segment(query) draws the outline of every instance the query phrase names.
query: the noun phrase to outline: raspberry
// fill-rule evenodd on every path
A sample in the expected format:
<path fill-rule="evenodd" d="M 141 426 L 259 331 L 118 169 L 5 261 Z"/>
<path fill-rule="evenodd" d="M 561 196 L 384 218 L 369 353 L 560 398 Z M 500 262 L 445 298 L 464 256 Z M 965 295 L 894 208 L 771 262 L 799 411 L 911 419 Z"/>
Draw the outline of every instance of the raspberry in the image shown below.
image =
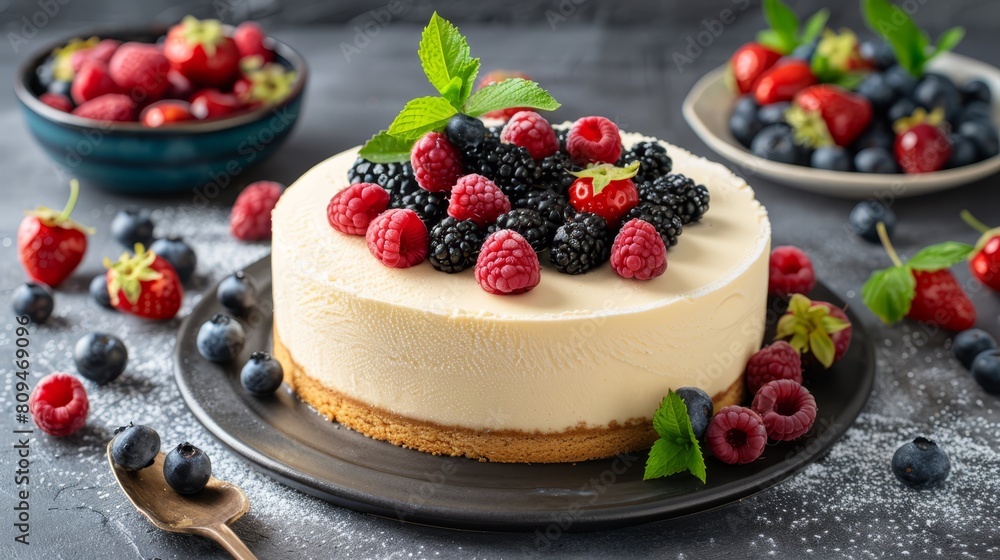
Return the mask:
<path fill-rule="evenodd" d="M 356 183 L 332 197 L 327 209 L 328 221 L 333 228 L 343 233 L 351 235 L 365 235 L 369 224 L 373 219 L 388 208 L 390 197 L 389 193 L 377 184 L 369 183 Z"/>
<path fill-rule="evenodd" d="M 534 159 L 539 160 L 558 152 L 559 146 L 555 133 L 549 123 L 539 113 L 532 111 L 520 111 L 512 116 L 503 129 L 500 136 L 501 141 L 525 147 Z"/>
<path fill-rule="evenodd" d="M 813 426 L 817 415 L 817 409 L 815 399 L 808 390 L 798 382 L 790 379 L 779 379 L 767 383 L 757 391 L 752 403 L 752 410 L 760 415 L 769 438 L 778 441 L 790 441 L 799 438 Z"/>
<path fill-rule="evenodd" d="M 471 174 L 460 178 L 452 187 L 450 201 L 447 214 L 459 220 L 472 220 L 482 228 L 497 220 L 500 215 L 510 211 L 511 204 L 508 198 L 497 186 L 494 182 L 481 175 Z"/>
<path fill-rule="evenodd" d="M 816 283 L 814 268 L 808 256 L 799 249 L 793 246 L 779 246 L 772 251 L 770 258 L 769 294 L 783 297 L 787 297 L 795 293 L 806 295 L 815 287 Z"/>
<path fill-rule="evenodd" d="M 529 291 L 540 283 L 540 265 L 537 255 L 525 238 L 512 230 L 500 230 L 488 236 L 483 245 L 475 266 L 475 276 L 481 287 L 487 292 L 493 294 L 521 294 Z"/>
<path fill-rule="evenodd" d="M 71 113 L 84 118 L 106 121 L 135 121 L 137 108 L 135 103 L 126 95 L 122 94 L 109 93 L 95 98 L 78 105 Z"/>
<path fill-rule="evenodd" d="M 384 212 L 371 221 L 366 232 L 367 245 L 371 253 L 384 265 L 391 268 L 407 268 L 422 263 L 428 251 L 428 235 L 427 228 L 415 211 L 406 209 L 392 209 Z"/>
<path fill-rule="evenodd" d="M 147 103 L 161 98 L 170 85 L 167 75 L 170 69 L 170 64 L 159 46 L 134 42 L 123 43 L 115 52 L 108 63 L 108 73 L 122 91 L 131 95 L 134 100 Z"/>
<path fill-rule="evenodd" d="M 271 238 L 271 213 L 282 193 L 284 186 L 278 183 L 270 181 L 258 181 L 247 186 L 236 199 L 230 217 L 230 229 L 234 237 L 246 241 L 264 240 Z"/>
<path fill-rule="evenodd" d="M 444 191 L 452 187 L 462 174 L 461 156 L 459 152 L 446 138 L 443 134 L 436 132 L 428 132 L 412 146 L 410 159 L 418 185 L 428 191 L 435 192 Z"/>
<path fill-rule="evenodd" d="M 589 163 L 616 163 L 622 154 L 622 143 L 618 127 L 612 121 L 603 117 L 592 116 L 582 118 L 576 121 L 570 130 L 567 140 L 567 151 L 575 163 L 582 165 Z"/>
<path fill-rule="evenodd" d="M 610 260 L 613 269 L 623 278 L 634 278 L 638 280 L 648 280 L 662 275 L 667 268 L 666 247 L 661 237 L 653 225 L 640 219 L 632 219 L 624 225 L 616 237 L 612 247 Z"/>
<path fill-rule="evenodd" d="M 801 356 L 799 352 L 787 342 L 782 340 L 774 343 L 756 352 L 748 361 L 745 372 L 747 388 L 751 394 L 755 394 L 765 384 L 775 380 L 786 379 L 801 383 L 803 378 L 802 371 Z"/>
<path fill-rule="evenodd" d="M 51 436 L 67 436 L 77 431 L 85 424 L 89 409 L 89 403 L 85 389 L 77 378 L 66 373 L 57 372 L 44 377 L 38 383 L 29 397 L 29 410 L 38 428 Z"/>
<path fill-rule="evenodd" d="M 709 448 L 718 459 L 728 464 L 747 464 L 760 457 L 767 443 L 767 432 L 760 416 L 755 412 L 748 408 L 732 405 L 724 408 L 717 412 L 713 417 L 706 431 L 705 440 Z"/>
<path fill-rule="evenodd" d="M 45 92 L 38 99 L 45 104 L 58 110 L 66 112 L 71 112 L 73 108 L 73 104 L 67 97 L 63 95 Z"/>

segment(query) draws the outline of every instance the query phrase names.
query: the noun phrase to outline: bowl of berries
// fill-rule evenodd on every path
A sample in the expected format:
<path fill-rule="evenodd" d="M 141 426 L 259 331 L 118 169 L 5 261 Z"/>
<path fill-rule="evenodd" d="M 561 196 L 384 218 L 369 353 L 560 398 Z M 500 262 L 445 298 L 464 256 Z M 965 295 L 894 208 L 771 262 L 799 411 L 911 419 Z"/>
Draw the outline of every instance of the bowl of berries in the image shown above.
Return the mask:
<path fill-rule="evenodd" d="M 211 183 L 221 184 L 272 154 L 290 133 L 300 113 L 308 70 L 302 57 L 290 47 L 267 36 L 256 23 L 246 22 L 234 28 L 213 20 L 199 20 L 189 16 L 170 28 L 108 31 L 61 41 L 27 59 L 15 78 L 15 90 L 26 124 L 47 155 L 72 175 L 103 188 L 129 194 L 159 194 L 183 191 Z"/>
<path fill-rule="evenodd" d="M 803 22 L 781 0 L 764 1 L 764 13 L 770 27 L 734 53 L 728 64 L 705 75 L 692 89 L 682 106 L 686 121 L 708 146 L 740 167 L 745 175 L 759 175 L 789 186 L 832 196 L 853 198 L 914 196 L 964 185 L 1000 171 L 1000 111 L 993 102 L 993 92 L 1000 92 L 1000 68 L 949 51 L 965 36 L 962 28 L 952 28 L 939 35 L 935 45 L 904 11 L 887 0 L 862 0 L 861 7 L 868 24 L 880 37 L 863 42 L 849 29 L 834 31 L 827 28 L 828 14 L 824 9 Z"/>

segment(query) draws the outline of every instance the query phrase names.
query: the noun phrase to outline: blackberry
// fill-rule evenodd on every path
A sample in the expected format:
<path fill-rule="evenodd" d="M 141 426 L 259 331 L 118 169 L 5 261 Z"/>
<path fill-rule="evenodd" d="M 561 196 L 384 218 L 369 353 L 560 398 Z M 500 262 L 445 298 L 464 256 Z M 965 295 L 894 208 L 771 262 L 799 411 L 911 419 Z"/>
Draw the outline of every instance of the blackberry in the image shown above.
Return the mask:
<path fill-rule="evenodd" d="M 488 233 L 492 234 L 496 231 L 507 229 L 515 231 L 523 236 L 537 253 L 547 248 L 549 240 L 547 223 L 536 210 L 527 208 L 518 208 L 499 216 L 496 222 L 488 228 Z"/>
<path fill-rule="evenodd" d="M 680 218 L 684 225 L 700 220 L 704 213 L 708 210 L 710 198 L 707 188 L 702 185 L 696 185 L 693 180 L 681 174 L 669 174 L 654 180 L 639 183 L 637 187 L 641 201 L 671 207 Z"/>
<path fill-rule="evenodd" d="M 449 192 L 430 192 L 418 187 L 412 192 L 404 194 L 396 200 L 390 200 L 390 207 L 414 210 L 429 229 L 431 227 L 445 217 L 449 203 Z"/>
<path fill-rule="evenodd" d="M 348 180 L 351 184 L 361 182 L 378 184 L 388 191 L 391 198 L 397 199 L 418 189 L 412 166 L 409 162 L 391 163 L 383 164 L 370 161 L 359 157 L 348 172 Z"/>
<path fill-rule="evenodd" d="M 576 178 L 568 172 L 580 169 L 573 164 L 569 155 L 563 152 L 557 152 L 554 154 L 546 157 L 536 164 L 539 170 L 538 185 L 545 188 L 552 190 L 558 193 L 565 193 Z"/>
<path fill-rule="evenodd" d="M 451 217 L 446 217 L 431 229 L 429 237 L 429 248 L 428 255 L 431 265 L 437 270 L 448 273 L 457 273 L 474 266 L 484 240 L 485 236 L 481 229 L 471 220 L 457 220 Z"/>
<path fill-rule="evenodd" d="M 536 190 L 531 192 L 525 197 L 514 201 L 514 207 L 530 209 L 538 213 L 546 225 L 547 237 L 547 243 L 550 244 L 557 230 L 565 221 L 565 212 L 569 205 L 566 195 L 548 190 Z"/>
<path fill-rule="evenodd" d="M 557 229 L 550 250 L 550 262 L 559 272 L 570 274 L 583 274 L 607 261 L 610 255 L 610 246 L 608 239 L 606 222 L 598 215 L 586 213 L 580 213 L 573 216 L 573 221 L 569 221 Z"/>
<path fill-rule="evenodd" d="M 491 179 L 509 198 L 516 199 L 524 196 L 535 187 L 540 177 L 540 171 L 527 149 L 513 144 L 501 143 L 498 138 L 489 137 L 478 148 L 463 150 L 463 165 L 467 173 L 476 173 Z"/>
<path fill-rule="evenodd" d="M 636 218 L 640 219 L 649 223 L 657 230 L 667 248 L 675 246 L 682 231 L 682 219 L 676 215 L 673 209 L 667 206 L 659 205 L 648 202 L 642 202 L 627 213 L 623 219 L 623 223 Z"/>
<path fill-rule="evenodd" d="M 642 141 L 637 143 L 624 153 L 616 165 L 620 167 L 625 167 L 635 161 L 640 161 L 640 167 L 634 180 L 637 184 L 641 182 L 651 181 L 670 173 L 672 169 L 672 161 L 666 152 L 666 148 L 657 142 Z"/>

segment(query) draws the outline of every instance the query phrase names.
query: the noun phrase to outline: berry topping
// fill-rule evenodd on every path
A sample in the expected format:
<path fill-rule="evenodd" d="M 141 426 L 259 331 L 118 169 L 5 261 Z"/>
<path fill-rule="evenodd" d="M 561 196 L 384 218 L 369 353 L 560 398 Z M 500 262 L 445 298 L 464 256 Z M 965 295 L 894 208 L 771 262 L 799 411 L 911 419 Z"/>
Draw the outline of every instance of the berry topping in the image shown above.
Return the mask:
<path fill-rule="evenodd" d="M 54 308 L 54 300 L 51 291 L 44 284 L 27 283 L 19 286 L 15 289 L 12 298 L 12 306 L 16 316 L 27 316 L 34 324 L 41 324 L 48 320 Z"/>
<path fill-rule="evenodd" d="M 465 150 L 462 155 L 464 167 L 467 173 L 476 173 L 490 179 L 510 198 L 521 198 L 531 192 L 539 182 L 541 177 L 541 170 L 526 148 L 512 144 L 503 143 L 496 137 L 490 136 L 478 148 Z"/>
<path fill-rule="evenodd" d="M 452 188 L 450 202 L 448 208 L 448 215 L 459 220 L 471 220 L 481 227 L 485 227 L 496 220 L 501 214 L 508 212 L 511 208 L 510 200 L 497 186 L 494 182 L 479 174 L 470 174 L 459 179 Z"/>
<path fill-rule="evenodd" d="M 444 133 L 448 141 L 458 149 L 463 151 L 479 147 L 483 142 L 487 135 L 487 130 L 482 120 L 460 113 L 451 117 L 445 127 Z"/>
<path fill-rule="evenodd" d="M 48 375 L 39 380 L 29 398 L 29 410 L 37 427 L 47 434 L 54 436 L 67 436 L 77 431 L 85 425 L 89 409 L 89 401 L 83 385 L 73 376 L 65 373 L 57 372 Z"/>
<path fill-rule="evenodd" d="M 580 118 L 572 126 L 569 132 L 566 149 L 575 163 L 582 165 L 593 163 L 608 163 L 613 164 L 620 159 L 622 151 L 622 142 L 618 126 L 607 118 L 596 116 Z"/>
<path fill-rule="evenodd" d="M 762 420 L 758 414 L 749 408 L 737 406 L 727 406 L 717 412 L 713 417 L 705 433 L 705 441 L 711 452 L 720 460 L 728 464 L 746 464 L 752 462 L 760 457 L 767 443 L 767 433 Z"/>
<path fill-rule="evenodd" d="M 677 216 L 672 208 L 648 202 L 642 202 L 625 214 L 624 220 L 638 219 L 650 223 L 657 230 L 666 248 L 676 245 L 682 232 L 682 220 Z"/>
<path fill-rule="evenodd" d="M 166 77 L 170 69 L 170 64 L 158 46 L 150 44 L 127 42 L 116 49 L 108 64 L 109 74 L 121 91 L 128 94 L 136 101 L 146 103 L 160 99 L 171 84 Z"/>
<path fill-rule="evenodd" d="M 230 219 L 230 230 L 235 238 L 246 241 L 255 241 L 271 238 L 271 213 L 285 188 L 282 184 L 271 181 L 257 181 L 247 186 L 237 198 L 232 209 Z"/>
<path fill-rule="evenodd" d="M 956 358 L 966 369 L 970 369 L 973 362 L 980 353 L 997 348 L 997 342 L 990 334 L 981 329 L 970 329 L 957 334 L 954 338 L 952 345 L 952 349 Z"/>
<path fill-rule="evenodd" d="M 349 183 L 372 183 L 380 185 L 389 193 L 392 200 L 397 200 L 405 194 L 413 192 L 419 189 L 414 176 L 412 166 L 409 162 L 397 163 L 375 163 L 359 157 L 347 174 Z"/>
<path fill-rule="evenodd" d="M 105 121 L 134 121 L 136 117 L 137 106 L 126 94 L 108 93 L 82 103 L 72 110 L 72 114 L 80 117 Z"/>
<path fill-rule="evenodd" d="M 594 166 L 571 174 L 577 177 L 569 189 L 569 202 L 577 211 L 593 213 L 602 217 L 610 227 L 616 227 L 620 222 L 621 218 L 639 202 L 638 192 L 632 179 L 635 175 L 639 166 L 639 162 L 633 162 L 628 168 L 619 168 L 609 164 Z"/>
<path fill-rule="evenodd" d="M 173 235 L 155 240 L 150 246 L 150 251 L 154 253 L 171 264 L 182 284 L 186 284 L 192 277 L 197 265 L 197 256 L 192 247 L 179 236 Z"/>
<path fill-rule="evenodd" d="M 118 310 L 148 319 L 161 320 L 173 318 L 180 309 L 183 298 L 183 289 L 174 269 L 169 263 L 152 252 L 146 251 L 141 244 L 136 244 L 134 256 L 124 252 L 117 262 L 112 263 L 106 258 L 104 262 L 107 271 L 107 285 L 112 305 Z"/>
<path fill-rule="evenodd" d="M 135 471 L 151 466 L 160 450 L 160 436 L 154 429 L 144 425 L 135 425 L 131 423 L 129 425 L 116 429 L 111 448 L 111 456 L 115 463 L 126 470 Z"/>
<path fill-rule="evenodd" d="M 745 372 L 746 383 L 749 394 L 755 394 L 765 384 L 775 380 L 786 379 L 801 383 L 803 378 L 800 352 L 793 347 L 787 342 L 782 340 L 774 343 L 756 352 L 748 361 Z"/>
<path fill-rule="evenodd" d="M 610 258 L 611 265 L 618 275 L 624 278 L 633 278 L 637 280 L 649 280 L 663 274 L 667 267 L 666 253 L 667 249 L 660 235 L 652 224 L 638 219 L 632 219 L 623 226 L 616 237 L 612 246 Z"/>
<path fill-rule="evenodd" d="M 280 386 L 283 380 L 283 366 L 267 352 L 253 352 L 250 358 L 241 370 L 240 380 L 243 388 L 254 395 L 263 396 L 273 394 Z"/>
<path fill-rule="evenodd" d="M 197 334 L 196 344 L 200 354 L 206 359 L 217 362 L 227 362 L 236 358 L 244 347 L 246 335 L 242 325 L 234 319 L 226 315 L 220 313 L 215 315 L 201 326 Z"/>
<path fill-rule="evenodd" d="M 640 200 L 651 203 L 670 207 L 681 220 L 683 226 L 700 220 L 709 208 L 710 197 L 707 188 L 703 185 L 698 185 L 691 179 L 681 174 L 669 174 L 651 181 L 642 182 L 637 185 Z"/>
<path fill-rule="evenodd" d="M 413 191 L 391 200 L 390 206 L 394 208 L 408 209 L 414 211 L 429 228 L 447 216 L 450 195 L 450 191 L 438 192 L 430 192 L 417 187 Z"/>
<path fill-rule="evenodd" d="M 947 453 L 932 441 L 923 437 L 917 437 L 911 442 L 904 444 L 894 453 L 891 464 L 893 473 L 904 484 L 913 488 L 924 488 L 936 485 L 944 481 L 950 473 L 951 465 Z"/>
<path fill-rule="evenodd" d="M 125 248 L 132 249 L 137 243 L 146 246 L 150 246 L 154 239 L 154 224 L 148 210 L 129 207 L 117 212 L 110 225 L 111 234 L 114 239 Z"/>
<path fill-rule="evenodd" d="M 557 153 L 544 158 L 537 163 L 537 178 L 534 183 L 540 187 L 562 194 L 567 190 L 575 179 L 569 172 L 574 171 L 578 171 L 579 167 L 573 164 L 568 154 L 564 152 L 555 152 Z M 531 191 L 528 195 L 539 191 Z"/>
<path fill-rule="evenodd" d="M 428 132 L 415 143 L 411 150 L 410 159 L 417 182 L 421 188 L 433 192 L 446 191 L 452 187 L 463 173 L 460 153 L 447 139 L 444 135 L 438 132 Z"/>
<path fill-rule="evenodd" d="M 550 245 L 558 229 L 565 221 L 565 214 L 568 204 L 568 200 L 565 196 L 552 191 L 542 191 L 536 190 L 531 192 L 526 196 L 513 203 L 516 208 L 530 209 L 538 213 L 545 223 L 545 228 L 547 233 L 546 246 Z"/>
<path fill-rule="evenodd" d="M 435 269 L 448 273 L 455 273 L 460 272 L 474 265 L 481 249 L 485 236 L 481 229 L 476 223 L 470 220 L 460 221 L 448 216 L 431 229 L 429 236 L 429 249 L 428 256 L 431 264 Z"/>
<path fill-rule="evenodd" d="M 501 141 L 517 145 L 526 148 L 532 157 L 537 160 L 550 156 L 559 150 L 559 145 L 554 131 L 546 119 L 536 112 L 532 111 L 520 111 L 512 116 L 505 125 L 500 136 Z"/>
<path fill-rule="evenodd" d="M 692 387 L 684 387 L 677 390 L 676 392 L 684 402 L 687 408 L 688 414 L 695 436 L 699 439 L 703 437 L 705 433 L 713 415 L 714 405 L 710 396 L 704 391 L 698 388 Z"/>
<path fill-rule="evenodd" d="M 788 297 L 796 293 L 807 295 L 815 288 L 816 284 L 815 272 L 811 261 L 805 253 L 796 247 L 792 246 L 781 246 L 775 248 L 770 254 L 768 294 L 783 297 Z"/>
<path fill-rule="evenodd" d="M 125 370 L 128 359 L 128 351 L 121 339 L 109 334 L 101 333 L 90 333 L 79 339 L 74 347 L 73 357 L 78 372 L 84 377 L 98 384 L 102 385 L 114 380 Z"/>
<path fill-rule="evenodd" d="M 169 486 L 176 492 L 180 494 L 195 494 L 204 488 L 210 479 L 212 471 L 211 462 L 207 454 L 192 444 L 184 442 L 168 453 L 164 461 L 163 468 L 164 477 Z"/>
<path fill-rule="evenodd" d="M 827 302 L 813 301 L 801 294 L 793 294 L 790 300 L 787 313 L 778 321 L 776 340 L 787 339 L 791 346 L 807 359 L 810 365 L 814 360 L 824 368 L 828 368 L 841 359 L 848 349 L 852 334 L 852 326 L 844 311 Z"/>
<path fill-rule="evenodd" d="M 371 221 L 366 233 L 367 246 L 374 257 L 386 266 L 392 268 L 407 268 L 422 263 L 428 253 L 428 233 L 425 225 L 415 211 L 404 209 L 392 209 L 384 212 Z"/>
<path fill-rule="evenodd" d="M 237 271 L 223 279 L 220 283 L 217 290 L 217 298 L 220 304 L 228 311 L 239 316 L 245 316 L 257 303 L 257 288 L 255 282 L 241 271 Z"/>
<path fill-rule="evenodd" d="M 568 274 L 583 274 L 608 260 L 610 253 L 606 221 L 596 214 L 582 213 L 558 228 L 550 249 L 549 257 L 552 265 L 560 272 Z"/>
<path fill-rule="evenodd" d="M 540 265 L 536 253 L 527 240 L 517 232 L 510 230 L 501 230 L 492 234 L 485 240 L 475 266 L 475 276 L 481 287 L 488 293 L 502 295 L 511 295 L 524 293 L 529 291 L 540 283 Z"/>
<path fill-rule="evenodd" d="M 991 349 L 979 353 L 973 361 L 970 370 L 977 383 L 987 392 L 995 395 L 1000 394 L 1000 350 L 995 349 Z"/>
<path fill-rule="evenodd" d="M 537 253 L 542 251 L 548 247 L 549 236 L 546 223 L 535 210 L 524 208 L 517 208 L 499 216 L 495 223 L 488 228 L 488 234 L 501 230 L 507 229 L 515 231 L 523 236 Z"/>
<path fill-rule="evenodd" d="M 624 152 L 617 164 L 620 167 L 626 167 L 635 161 L 640 161 L 640 166 L 634 182 L 640 183 L 654 180 L 670 173 L 672 169 L 672 159 L 667 155 L 665 146 L 657 142 L 640 141 Z"/>
<path fill-rule="evenodd" d="M 369 222 L 389 207 L 390 197 L 388 192 L 377 184 L 367 183 L 358 183 L 352 185 L 333 196 L 327 208 L 327 217 L 330 224 L 333 228 L 343 233 L 351 235 L 365 235 Z"/>
<path fill-rule="evenodd" d="M 762 386 L 755 394 L 751 408 L 760 415 L 769 438 L 776 441 L 791 441 L 799 438 L 811 429 L 816 418 L 817 410 L 815 399 L 808 390 L 797 381 L 790 379 L 777 379 Z"/>

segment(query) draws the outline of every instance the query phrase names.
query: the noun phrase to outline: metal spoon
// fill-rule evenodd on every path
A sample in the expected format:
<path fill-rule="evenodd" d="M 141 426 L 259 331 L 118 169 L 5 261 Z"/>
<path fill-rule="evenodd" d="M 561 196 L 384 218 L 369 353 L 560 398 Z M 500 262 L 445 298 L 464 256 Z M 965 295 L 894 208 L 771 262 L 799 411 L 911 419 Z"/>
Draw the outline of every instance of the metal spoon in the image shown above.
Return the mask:
<path fill-rule="evenodd" d="M 204 489 L 193 495 L 182 495 L 171 489 L 164 478 L 163 472 L 164 452 L 158 454 L 153 465 L 138 471 L 127 471 L 116 464 L 111 457 L 111 444 L 109 443 L 107 452 L 113 475 L 132 504 L 157 527 L 165 531 L 194 534 L 214 540 L 238 560 L 257 560 L 254 555 L 228 525 L 234 522 L 246 513 L 250 507 L 249 500 L 240 488 L 228 482 L 211 477 Z"/>

